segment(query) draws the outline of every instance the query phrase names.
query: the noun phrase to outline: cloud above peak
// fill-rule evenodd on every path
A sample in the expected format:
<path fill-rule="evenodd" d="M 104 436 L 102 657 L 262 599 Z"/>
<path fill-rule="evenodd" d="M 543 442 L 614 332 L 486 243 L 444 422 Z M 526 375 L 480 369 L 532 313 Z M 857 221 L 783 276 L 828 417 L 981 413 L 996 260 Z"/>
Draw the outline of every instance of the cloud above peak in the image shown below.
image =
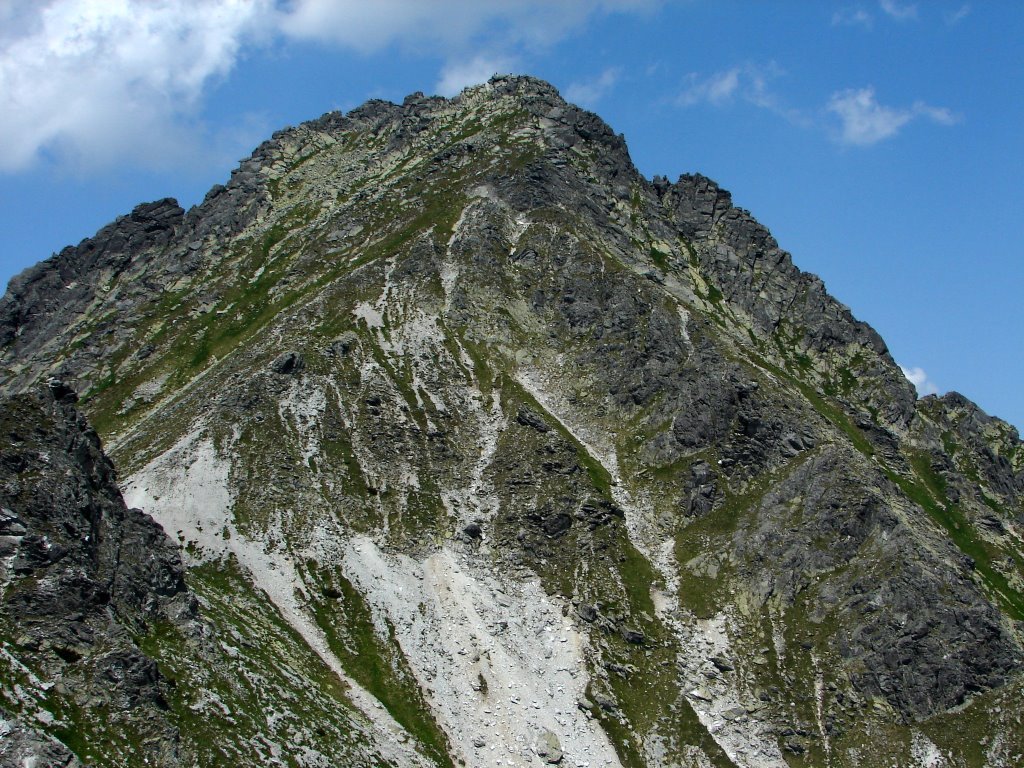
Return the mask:
<path fill-rule="evenodd" d="M 496 74 L 506 74 L 516 69 L 514 60 L 510 57 L 478 55 L 468 60 L 450 62 L 444 66 L 439 79 L 434 87 L 438 94 L 448 97 L 456 95 L 468 86 L 484 83 Z"/>
<path fill-rule="evenodd" d="M 844 8 L 834 11 L 831 22 L 832 26 L 860 26 L 866 29 L 872 29 L 874 22 L 873 16 L 861 7 L 856 7 L 852 8 Z"/>
<path fill-rule="evenodd" d="M 795 126 L 828 134 L 841 146 L 866 147 L 897 136 L 904 127 L 918 119 L 942 125 L 951 125 L 960 121 L 960 117 L 948 108 L 934 106 L 919 100 L 906 107 L 887 106 L 879 102 L 872 86 L 834 92 L 823 107 L 793 107 L 776 91 L 775 82 L 786 73 L 772 61 L 766 65 L 740 64 L 709 74 L 688 73 L 683 80 L 683 86 L 673 99 L 677 106 L 687 108 L 703 106 L 720 107 L 738 104 L 755 107 L 773 113 Z"/>
<path fill-rule="evenodd" d="M 918 18 L 918 9 L 916 4 L 910 3 L 901 3 L 896 0 L 880 0 L 879 5 L 882 11 L 891 18 L 897 21 L 903 21 L 914 20 Z"/>
<path fill-rule="evenodd" d="M 167 169 L 211 156 L 211 137 L 202 122 L 204 101 L 214 86 L 231 75 L 240 58 L 268 43 L 284 41 L 298 46 L 312 42 L 365 54 L 400 48 L 439 60 L 435 90 L 449 96 L 496 73 L 517 70 L 532 54 L 565 38 L 598 17 L 658 9 L 665 0 L 505 0 L 375 0 L 167 0 L 0 0 L 0 165 L 0 173 L 26 170 L 43 157 L 80 171 L 115 165 Z M 707 73 L 688 73 L 674 97 L 678 107 L 747 105 L 772 112 L 796 126 L 834 132 L 835 141 L 846 146 L 868 146 L 896 135 L 915 119 L 948 125 L 959 119 L 947 109 L 920 102 L 898 108 L 879 103 L 872 87 L 834 92 L 824 107 L 793 107 L 777 91 L 784 73 L 776 63 L 742 63 Z M 612 93 L 626 74 L 614 66 L 567 85 L 567 98 L 591 107 Z M 883 0 L 878 15 L 909 19 L 917 8 L 897 0 Z M 833 24 L 870 24 L 870 16 L 858 6 L 835 15 Z M 235 138 L 226 149 L 233 155 L 251 142 Z M 959 19 L 971 9 L 965 5 L 956 15 Z"/>
<path fill-rule="evenodd" d="M 0 152 L 0 172 L 24 171 L 44 156 L 83 170 L 115 164 L 162 168 L 174 167 L 197 152 L 200 143 L 209 142 L 199 119 L 203 99 L 215 83 L 228 76 L 245 52 L 271 40 L 314 41 L 368 54 L 396 45 L 445 60 L 437 90 L 451 94 L 496 72 L 512 69 L 518 52 L 553 44 L 600 14 L 636 12 L 657 7 L 663 0 L 495 0 L 483 4 L 474 0 L 249 0 L 8 0 L 0 4 Z"/>
<path fill-rule="evenodd" d="M 677 103 L 681 106 L 692 106 L 702 102 L 706 102 L 716 105 L 722 105 L 733 99 L 739 89 L 741 67 L 732 67 L 703 77 L 695 73 L 689 73 L 686 77 L 684 87 L 677 98 Z"/>
<path fill-rule="evenodd" d="M 773 111 L 799 122 L 795 113 L 783 107 L 770 87 L 771 82 L 786 74 L 774 61 L 762 65 L 748 62 L 706 75 L 691 72 L 685 76 L 683 87 L 675 99 L 677 106 L 689 107 L 704 103 L 719 107 L 740 101 Z"/>
<path fill-rule="evenodd" d="M 604 69 L 597 77 L 572 83 L 566 88 L 565 96 L 569 101 L 583 106 L 593 106 L 616 87 L 621 75 L 621 70 L 615 66 Z"/>

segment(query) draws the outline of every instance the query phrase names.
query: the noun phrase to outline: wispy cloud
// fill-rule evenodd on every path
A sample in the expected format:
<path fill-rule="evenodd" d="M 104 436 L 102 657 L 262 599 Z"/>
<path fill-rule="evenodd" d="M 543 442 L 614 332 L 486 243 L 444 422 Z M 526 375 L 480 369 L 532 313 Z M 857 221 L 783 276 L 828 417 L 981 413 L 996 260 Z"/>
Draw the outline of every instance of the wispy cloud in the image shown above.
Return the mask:
<path fill-rule="evenodd" d="M 916 4 L 903 4 L 896 1 L 898 0 L 880 0 L 879 5 L 882 11 L 891 18 L 898 21 L 906 21 L 913 20 L 918 18 L 918 9 Z"/>
<path fill-rule="evenodd" d="M 719 105 L 732 101 L 738 92 L 740 85 L 741 67 L 732 68 L 707 75 L 701 75 L 697 73 L 690 73 L 685 77 L 683 90 L 678 95 L 676 102 L 679 106 L 687 107 L 696 105 L 703 102 Z"/>
<path fill-rule="evenodd" d="M 896 136 L 907 124 L 916 119 L 922 118 L 947 126 L 959 121 L 959 117 L 945 107 L 935 107 L 919 101 L 908 107 L 891 107 L 880 104 L 876 99 L 874 90 L 871 86 L 859 89 L 850 89 L 833 94 L 826 109 L 840 118 L 840 127 L 836 139 L 840 144 L 856 146 L 868 146 Z"/>
<path fill-rule="evenodd" d="M 866 29 L 872 29 L 874 22 L 874 17 L 863 8 L 858 6 L 858 7 L 840 9 L 834 12 L 831 20 L 832 26 L 860 26 Z"/>
<path fill-rule="evenodd" d="M 740 100 L 762 107 L 773 108 L 779 102 L 769 88 L 769 82 L 785 74 L 773 61 L 765 65 L 758 65 L 747 63 L 709 74 L 690 73 L 685 76 L 683 88 L 676 97 L 676 102 L 679 106 L 688 107 L 703 103 L 720 106 Z"/>
<path fill-rule="evenodd" d="M 560 41 L 599 15 L 641 12 L 658 7 L 664 0 L 495 0 L 374 0 L 0 0 L 0 173 L 26 169 L 44 155 L 80 168 L 113 165 L 175 167 L 211 141 L 200 121 L 203 100 L 213 84 L 229 76 L 241 55 L 265 42 L 284 39 L 296 44 L 311 41 L 369 54 L 395 46 L 444 60 L 436 88 L 449 95 L 498 71 L 508 71 L 521 55 Z"/>
<path fill-rule="evenodd" d="M 572 83 L 566 89 L 566 97 L 569 101 L 586 106 L 593 106 L 612 91 L 620 79 L 621 71 L 618 67 L 607 68 L 597 77 L 587 80 Z"/>
<path fill-rule="evenodd" d="M 689 73 L 684 79 L 682 88 L 673 101 L 680 107 L 691 107 L 704 104 L 720 107 L 740 102 L 770 111 L 797 125 L 809 125 L 809 119 L 800 110 L 787 106 L 771 86 L 772 82 L 786 74 L 776 63 L 770 62 L 764 65 L 747 63 L 709 74 Z"/>
<path fill-rule="evenodd" d="M 909 368 L 900 364 L 900 368 L 903 374 L 915 387 L 919 396 L 923 396 L 931 394 L 938 394 L 939 390 L 936 384 L 932 381 L 924 370 L 919 367 L 913 367 Z"/>
<path fill-rule="evenodd" d="M 954 11 L 944 13 L 943 16 L 944 21 L 947 25 L 952 26 L 958 24 L 966 18 L 972 11 L 971 4 L 965 3 L 958 9 Z"/>
<path fill-rule="evenodd" d="M 293 0 L 281 23 L 285 32 L 294 37 L 336 43 L 368 53 L 393 44 L 419 49 L 436 50 L 437 45 L 461 47 L 470 41 L 486 38 L 504 43 L 550 44 L 561 39 L 596 14 L 643 11 L 658 6 L 662 0 L 597 0 L 585 3 L 573 0 L 431 0 Z"/>

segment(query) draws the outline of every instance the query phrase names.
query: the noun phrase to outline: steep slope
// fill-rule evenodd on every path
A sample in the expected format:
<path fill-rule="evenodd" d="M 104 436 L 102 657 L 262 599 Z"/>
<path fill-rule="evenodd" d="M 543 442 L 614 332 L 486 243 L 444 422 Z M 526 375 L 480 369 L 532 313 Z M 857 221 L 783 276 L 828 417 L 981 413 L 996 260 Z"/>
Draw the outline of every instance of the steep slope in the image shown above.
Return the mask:
<path fill-rule="evenodd" d="M 57 381 L 48 388 L 0 400 L 0 426 L 5 442 L 0 454 L 0 698 L 0 766 L 110 765 L 290 765 L 286 752 L 301 751 L 307 765 L 358 765 L 420 763 L 415 753 L 395 747 L 393 735 L 358 711 L 344 685 L 273 610 L 259 600 L 240 596 L 240 576 L 222 568 L 210 581 L 223 584 L 231 600 L 205 584 L 197 596 L 186 587 L 180 549 L 151 517 L 124 506 L 111 463 L 102 452 L 96 435 L 74 408 L 74 394 Z"/>
<path fill-rule="evenodd" d="M 646 180 L 633 169 L 623 141 L 595 116 L 565 103 L 550 86 L 529 78 L 497 78 L 452 100 L 412 96 L 402 105 L 377 102 L 280 132 L 189 213 L 170 200 L 149 204 L 15 279 L 0 305 L 3 387 L 17 391 L 50 374 L 73 380 L 124 476 L 125 495 L 184 543 L 192 588 L 224 611 L 242 603 L 281 619 L 336 676 L 380 703 L 404 741 L 436 763 L 683 765 L 1010 765 L 1024 752 L 1020 724 L 1024 551 L 1024 458 L 1016 431 L 957 396 L 918 401 L 877 334 L 826 293 L 820 280 L 799 271 L 766 230 L 704 176 Z M 169 641 L 152 636 L 153 654 L 170 662 Z M 243 660 L 261 652 L 256 645 L 235 649 Z M 187 664 L 197 684 L 206 667 Z"/>

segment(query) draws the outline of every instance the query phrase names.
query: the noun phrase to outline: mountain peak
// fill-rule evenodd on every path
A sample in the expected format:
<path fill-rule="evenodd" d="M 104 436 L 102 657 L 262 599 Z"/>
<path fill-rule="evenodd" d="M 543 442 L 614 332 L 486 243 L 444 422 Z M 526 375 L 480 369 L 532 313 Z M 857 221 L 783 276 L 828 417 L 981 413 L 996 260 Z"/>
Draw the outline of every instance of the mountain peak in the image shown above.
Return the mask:
<path fill-rule="evenodd" d="M 398 104 L 375 101 L 277 132 L 188 213 L 167 200 L 147 205 L 24 274 L 0 302 L 0 387 L 20 392 L 54 376 L 72 382 L 119 470 L 124 495 L 179 540 L 210 644 L 164 625 L 140 630 L 140 645 L 175 681 L 166 718 L 181 729 L 180 755 L 166 764 L 263 763 L 286 751 L 299 764 L 486 765 L 497 752 L 526 764 L 737 766 L 910 765 L 923 753 L 969 758 L 982 738 L 1024 752 L 1020 728 L 1024 613 L 1024 454 L 1017 433 L 956 395 L 918 400 L 878 334 L 828 294 L 820 278 L 800 271 L 768 230 L 706 175 L 646 179 L 633 167 L 624 140 L 597 116 L 564 101 L 548 83 L 524 76 L 500 76 L 449 99 L 413 94 Z"/>

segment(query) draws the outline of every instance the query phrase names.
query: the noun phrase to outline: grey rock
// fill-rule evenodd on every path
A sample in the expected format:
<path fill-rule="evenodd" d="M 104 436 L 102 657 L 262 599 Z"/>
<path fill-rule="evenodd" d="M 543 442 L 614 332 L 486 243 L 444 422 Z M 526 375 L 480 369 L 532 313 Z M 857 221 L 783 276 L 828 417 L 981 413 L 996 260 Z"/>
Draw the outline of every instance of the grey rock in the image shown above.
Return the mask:
<path fill-rule="evenodd" d="M 641 645 L 646 642 L 646 637 L 644 633 L 638 630 L 629 628 L 623 628 L 622 633 L 621 632 L 623 638 L 627 643 Z"/>
<path fill-rule="evenodd" d="M 47 734 L 28 726 L 0 708 L 0 768 L 23 768 L 27 766 L 45 766 L 49 768 L 82 768 L 82 764 L 78 759 L 66 746 Z"/>
<path fill-rule="evenodd" d="M 305 368 L 305 361 L 301 354 L 297 352 L 292 351 L 283 353 L 273 360 L 270 365 L 270 369 L 274 372 L 283 375 L 292 375 L 297 374 Z"/>
<path fill-rule="evenodd" d="M 519 409 L 515 420 L 521 425 L 529 427 L 543 433 L 550 431 L 550 427 L 539 414 L 525 407 Z"/>
<path fill-rule="evenodd" d="M 543 729 L 537 737 L 534 747 L 536 753 L 545 764 L 554 765 L 561 763 L 563 759 L 563 752 L 557 735 L 548 729 Z"/>
<path fill-rule="evenodd" d="M 134 262 L 165 250 L 182 224 L 184 212 L 171 198 L 137 206 L 129 215 L 120 218 L 77 246 L 69 246 L 49 259 L 25 270 L 10 281 L 6 294 L 0 301 L 0 349 L 4 350 L 0 361 L 7 364 L 41 345 L 82 312 L 96 299 L 100 290 L 100 276 L 110 280 L 131 268 Z"/>
<path fill-rule="evenodd" d="M 331 352 L 340 357 L 347 356 L 358 344 L 358 336 L 352 332 L 347 332 L 342 334 L 331 343 L 330 348 Z"/>
<path fill-rule="evenodd" d="M 716 655 L 711 658 L 711 662 L 718 671 L 722 672 L 732 672 L 735 668 L 731 661 L 720 655 Z"/>
<path fill-rule="evenodd" d="M 885 697 L 907 719 L 917 719 L 964 702 L 971 691 L 1001 686 L 1019 663 L 1023 655 L 993 605 L 984 599 L 965 566 L 940 568 L 939 561 L 960 561 L 950 543 L 932 542 L 933 550 L 910 555 L 914 535 L 875 489 L 888 482 L 856 455 L 831 450 L 808 462 L 766 496 L 758 511 L 763 516 L 757 526 L 736 534 L 734 541 L 741 558 L 750 553 L 763 572 L 750 572 L 751 583 L 761 584 L 765 598 L 772 593 L 790 601 L 811 588 L 819 575 L 853 559 L 856 552 L 871 551 L 871 566 L 857 575 L 837 579 L 821 591 L 814 590 L 817 616 L 841 616 L 841 629 L 830 641 L 848 665 L 854 686 L 863 694 Z M 782 537 L 779 524 L 790 499 L 802 495 L 800 528 Z M 933 606 L 929 611 L 918 610 L 921 605 Z"/>
<path fill-rule="evenodd" d="M 747 712 L 745 708 L 740 706 L 734 706 L 723 710 L 721 714 L 723 718 L 729 721 L 733 721 L 738 720 L 746 716 Z"/>

